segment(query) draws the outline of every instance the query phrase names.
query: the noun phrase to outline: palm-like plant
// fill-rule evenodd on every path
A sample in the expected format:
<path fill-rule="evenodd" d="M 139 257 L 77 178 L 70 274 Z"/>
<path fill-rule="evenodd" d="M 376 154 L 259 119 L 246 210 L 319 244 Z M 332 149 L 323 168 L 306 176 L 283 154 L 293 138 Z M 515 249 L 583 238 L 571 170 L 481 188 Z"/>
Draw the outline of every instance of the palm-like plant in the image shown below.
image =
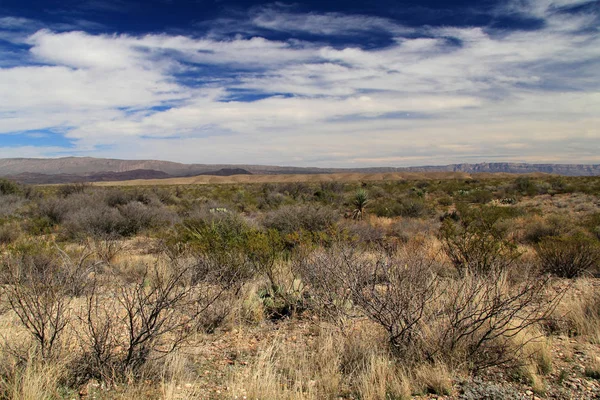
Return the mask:
<path fill-rule="evenodd" d="M 368 196 L 367 192 L 363 189 L 359 189 L 356 193 L 353 200 L 353 204 L 355 208 L 352 214 L 354 220 L 362 220 L 363 217 L 366 211 L 366 207 L 368 202 Z"/>

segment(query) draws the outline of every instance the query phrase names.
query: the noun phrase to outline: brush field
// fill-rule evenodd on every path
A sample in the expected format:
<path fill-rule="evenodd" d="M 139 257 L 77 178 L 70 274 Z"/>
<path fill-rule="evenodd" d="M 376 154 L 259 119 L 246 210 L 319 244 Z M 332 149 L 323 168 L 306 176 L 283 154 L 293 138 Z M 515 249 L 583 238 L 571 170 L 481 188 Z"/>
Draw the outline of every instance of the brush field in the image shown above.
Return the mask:
<path fill-rule="evenodd" d="M 599 399 L 600 393 L 600 178 L 539 175 L 420 173 L 280 175 L 181 178 L 166 180 L 44 186 L 27 186 L 0 179 L 0 399 L 420 399 Z"/>

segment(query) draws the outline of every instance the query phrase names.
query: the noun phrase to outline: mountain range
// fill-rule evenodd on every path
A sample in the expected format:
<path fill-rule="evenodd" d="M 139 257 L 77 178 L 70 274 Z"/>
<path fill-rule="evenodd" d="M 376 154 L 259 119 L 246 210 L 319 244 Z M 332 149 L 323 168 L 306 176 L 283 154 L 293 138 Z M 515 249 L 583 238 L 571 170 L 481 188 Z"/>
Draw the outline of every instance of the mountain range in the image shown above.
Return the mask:
<path fill-rule="evenodd" d="M 205 175 L 225 176 L 249 174 L 263 175 L 282 174 L 319 174 L 342 173 L 429 172 L 498 173 L 545 173 L 569 176 L 600 176 L 600 164 L 539 164 L 517 163 L 497 163 L 455 164 L 436 166 L 394 167 L 352 168 L 327 168 L 280 166 L 216 164 L 186 164 L 155 160 L 125 160 L 85 157 L 65 157 L 63 158 L 10 158 L 0 159 L 0 175 L 23 183 L 42 184 L 79 182 L 120 181 L 138 179 L 159 179 Z"/>

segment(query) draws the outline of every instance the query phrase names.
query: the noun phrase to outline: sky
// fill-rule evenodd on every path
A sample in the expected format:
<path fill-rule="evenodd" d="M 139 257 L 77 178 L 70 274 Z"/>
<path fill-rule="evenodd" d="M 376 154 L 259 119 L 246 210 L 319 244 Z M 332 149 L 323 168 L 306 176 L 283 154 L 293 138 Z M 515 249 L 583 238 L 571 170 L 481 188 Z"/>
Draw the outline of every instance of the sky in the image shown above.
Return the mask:
<path fill-rule="evenodd" d="M 467 162 L 600 163 L 600 1 L 578 0 L 419 0 L 261 2 L 249 0 L 0 0 L 0 158 L 86 156 L 131 159 L 156 159 L 192 163 L 217 163 L 344 167 L 438 165 Z"/>

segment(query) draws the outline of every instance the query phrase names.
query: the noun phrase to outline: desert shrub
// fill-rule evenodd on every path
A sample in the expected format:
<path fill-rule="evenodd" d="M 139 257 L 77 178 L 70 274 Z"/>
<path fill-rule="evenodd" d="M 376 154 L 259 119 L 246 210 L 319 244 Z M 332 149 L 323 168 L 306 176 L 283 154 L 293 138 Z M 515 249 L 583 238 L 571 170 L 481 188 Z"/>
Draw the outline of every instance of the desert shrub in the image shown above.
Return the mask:
<path fill-rule="evenodd" d="M 429 212 L 428 208 L 423 200 L 417 197 L 403 197 L 395 200 L 390 199 L 377 201 L 371 207 L 372 212 L 377 216 L 390 218 L 400 216 L 414 218 L 422 217 L 424 215 Z"/>
<path fill-rule="evenodd" d="M 140 202 L 134 201 L 118 207 L 119 212 L 126 222 L 122 232 L 118 232 L 123 236 L 132 236 L 144 230 L 154 228 L 161 226 L 168 226 L 172 224 L 176 221 L 176 214 L 164 207 L 154 207 L 146 205 Z"/>
<path fill-rule="evenodd" d="M 85 237 L 90 236 L 103 236 L 109 234 L 115 234 L 128 233 L 128 227 L 126 219 L 120 214 L 119 210 L 101 204 L 94 207 L 86 208 L 82 208 L 69 213 L 65 218 L 64 225 L 64 230 L 68 237 L 76 238 L 81 236 Z"/>
<path fill-rule="evenodd" d="M 14 194 L 9 194 L 0 196 L 0 218 L 10 216 L 15 214 L 26 202 L 24 198 L 18 195 Z"/>
<path fill-rule="evenodd" d="M 158 260 L 150 265 L 146 265 L 141 275 L 133 282 L 122 281 L 120 276 L 113 276 L 108 283 L 95 279 L 91 283 L 92 288 L 87 297 L 85 312 L 79 317 L 85 328 L 80 333 L 81 343 L 85 353 L 80 365 L 78 374 L 99 378 L 110 379 L 116 375 L 123 378 L 129 373 L 137 375 L 142 367 L 150 360 L 160 358 L 178 348 L 192 333 L 197 331 L 203 318 L 215 313 L 213 306 L 230 290 L 235 291 L 233 281 L 214 277 L 222 272 L 218 270 L 211 271 L 202 279 L 191 283 L 191 265 L 183 260 L 171 261 L 167 264 Z"/>
<path fill-rule="evenodd" d="M 6 223 L 2 224 L 0 221 L 0 245 L 10 244 L 16 241 L 19 237 L 21 233 L 20 226 L 16 223 Z"/>
<path fill-rule="evenodd" d="M 476 190 L 471 190 L 466 193 L 461 200 L 471 203 L 484 204 L 489 203 L 494 197 L 493 193 L 489 190 L 485 189 L 474 189 Z"/>
<path fill-rule="evenodd" d="M 285 260 L 283 256 L 285 244 L 277 231 L 270 230 L 266 232 L 255 231 L 249 237 L 247 248 L 248 257 L 256 273 L 265 278 L 267 283 L 259 289 L 258 294 L 268 318 L 277 319 L 284 317 L 293 317 L 298 313 L 304 311 L 306 307 L 305 297 L 306 287 L 302 281 L 293 261 Z M 301 253 L 297 251 L 292 255 L 298 257 Z"/>
<path fill-rule="evenodd" d="M 57 198 L 47 198 L 49 199 L 44 199 L 39 202 L 36 212 L 36 217 L 40 219 L 44 219 L 49 222 L 50 225 L 54 225 L 62 223 L 67 214 L 70 212 L 70 208 L 67 203 Z"/>
<path fill-rule="evenodd" d="M 340 182 L 322 182 L 319 187 L 314 193 L 314 199 L 324 204 L 331 204 L 336 202 L 343 192 L 344 184 Z"/>
<path fill-rule="evenodd" d="M 583 226 L 587 228 L 591 233 L 599 239 L 600 239 L 600 212 L 596 212 L 591 214 L 587 217 L 585 219 L 583 222 Z"/>
<path fill-rule="evenodd" d="M 454 200 L 449 196 L 444 196 L 437 199 L 438 204 L 445 207 L 451 206 L 454 202 Z"/>
<path fill-rule="evenodd" d="M 91 185 L 88 183 L 83 182 L 74 183 L 66 184 L 58 186 L 57 191 L 58 194 L 63 197 L 67 197 L 71 195 L 76 194 L 84 193 Z"/>
<path fill-rule="evenodd" d="M 175 218 L 175 214 L 162 207 L 156 207 L 145 205 L 137 201 L 133 201 L 117 207 L 110 207 L 102 202 L 91 207 L 86 205 L 87 200 L 84 207 L 78 207 L 64 216 L 64 229 L 68 237 L 88 236 L 90 235 L 99 237 L 108 236 L 122 236 L 126 237 L 135 235 L 144 230 L 159 226 L 169 226 Z"/>
<path fill-rule="evenodd" d="M 514 190 L 521 194 L 526 195 L 532 196 L 538 194 L 538 189 L 534 180 L 526 176 L 522 176 L 515 179 L 513 186 Z"/>
<path fill-rule="evenodd" d="M 248 238 L 251 233 L 251 228 L 243 218 L 239 215 L 225 210 L 213 209 L 213 212 L 206 212 L 201 219 L 197 214 L 196 218 L 184 220 L 183 224 L 178 226 L 174 237 L 170 238 L 169 242 L 171 246 L 179 246 L 184 243 L 189 249 L 196 262 L 193 268 L 193 280 L 200 279 L 208 272 L 214 269 L 222 271 L 221 276 L 225 279 L 231 279 L 235 277 L 240 280 L 246 280 L 253 276 L 254 272 L 253 267 L 247 255 L 247 248 Z"/>
<path fill-rule="evenodd" d="M 290 182 L 288 183 L 284 183 L 277 185 L 275 190 L 281 193 L 283 193 L 291 197 L 295 200 L 309 199 L 313 195 L 314 191 L 307 183 L 299 182 Z"/>
<path fill-rule="evenodd" d="M 559 236 L 568 232 L 574 228 L 573 220 L 568 217 L 554 214 L 545 218 L 539 217 L 535 217 L 527 221 L 523 238 L 525 242 L 533 244 L 540 243 L 544 238 L 552 236 Z"/>
<path fill-rule="evenodd" d="M 247 221 L 240 215 L 225 208 L 221 207 L 214 207 L 205 209 L 197 210 L 186 217 L 183 221 L 177 228 L 177 236 L 175 240 L 180 242 L 192 244 L 194 248 L 202 249 L 208 252 L 214 252 L 239 249 L 244 245 L 247 233 L 251 228 Z"/>
<path fill-rule="evenodd" d="M 579 276 L 596 269 L 600 263 L 600 246 L 597 240 L 589 238 L 580 233 L 575 235 L 544 238 L 535 248 L 537 254 L 540 259 L 542 268 L 547 272 L 566 278 L 573 278 Z"/>
<path fill-rule="evenodd" d="M 279 209 L 266 214 L 263 221 L 263 225 L 269 229 L 274 229 L 284 234 L 288 234 L 301 231 L 316 232 L 323 231 L 332 226 L 339 218 L 339 214 L 329 207 L 309 205 L 303 205 L 299 206 L 284 206 Z"/>
<path fill-rule="evenodd" d="M 151 200 L 142 194 L 142 193 L 126 191 L 121 189 L 113 188 L 109 188 L 103 192 L 104 201 L 108 206 L 113 207 L 121 206 L 126 204 L 132 201 L 137 201 L 144 204 L 149 204 Z"/>
<path fill-rule="evenodd" d="M 360 221 L 362 222 L 350 223 L 341 224 L 341 228 L 347 231 L 350 238 L 356 242 L 371 245 L 381 245 L 385 242 L 386 236 L 386 232 L 382 227 L 373 225 L 367 222 Z"/>
<path fill-rule="evenodd" d="M 423 236 L 434 235 L 439 231 L 440 225 L 438 221 L 432 220 L 427 220 L 411 218 L 403 218 L 394 221 L 390 227 L 390 235 L 399 238 L 402 242 L 407 242 L 412 238 Z"/>
<path fill-rule="evenodd" d="M 2 178 L 0 180 L 0 195 L 16 195 L 21 194 L 23 190 L 22 189 L 21 185 L 11 180 Z"/>
<path fill-rule="evenodd" d="M 259 196 L 257 205 L 260 210 L 270 210 L 275 209 L 281 206 L 285 202 L 286 198 L 284 194 L 277 192 L 273 192 L 269 191 L 263 194 L 260 198 Z"/>
<path fill-rule="evenodd" d="M 467 209 L 463 207 L 459 214 L 459 222 L 449 218 L 443 220 L 440 232 L 440 239 L 442 240 L 443 250 L 460 273 L 464 274 L 468 271 L 475 273 L 487 273 L 493 270 L 506 270 L 515 264 L 520 255 L 514 243 L 505 238 L 502 226 L 497 223 L 503 219 L 502 207 L 487 207 Z"/>
<path fill-rule="evenodd" d="M 34 339 L 42 358 L 46 359 L 54 356 L 56 347 L 70 319 L 70 311 L 71 295 L 74 285 L 75 273 L 80 272 L 73 269 L 62 268 L 62 263 L 46 254 L 39 253 L 32 256 L 13 257 L 5 258 L 5 277 L 6 285 L 2 288 L 10 309 L 16 314 L 21 324 Z"/>
<path fill-rule="evenodd" d="M 544 320 L 556 305 L 559 294 L 547 297 L 548 278 L 526 277 L 523 284 L 512 286 L 503 270 L 491 270 L 487 276 L 467 274 L 457 279 L 441 278 L 436 272 L 439 268 L 434 260 L 419 252 L 403 251 L 393 258 L 380 254 L 367 256 L 352 249 L 339 247 L 315 252 L 304 258 L 300 270 L 315 302 L 315 308 L 334 318 L 364 315 L 385 329 L 392 352 L 405 363 L 439 360 L 477 370 L 499 365 L 517 364 L 523 361 L 526 341 L 519 341 L 514 338 Z"/>

